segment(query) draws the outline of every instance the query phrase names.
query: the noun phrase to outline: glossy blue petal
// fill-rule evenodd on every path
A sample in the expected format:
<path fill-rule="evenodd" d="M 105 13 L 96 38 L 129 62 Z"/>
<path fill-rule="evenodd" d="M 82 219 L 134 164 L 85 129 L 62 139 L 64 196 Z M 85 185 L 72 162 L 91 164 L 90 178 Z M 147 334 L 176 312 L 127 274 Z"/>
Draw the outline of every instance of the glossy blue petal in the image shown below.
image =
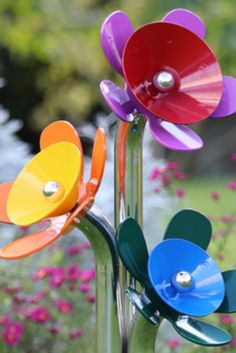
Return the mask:
<path fill-rule="evenodd" d="M 174 309 L 183 314 L 194 316 L 204 316 L 213 312 L 219 307 L 223 300 L 224 296 L 224 282 L 221 273 L 219 269 L 211 257 L 202 249 L 194 243 L 181 239 L 169 239 L 162 242 L 156 246 L 149 257 L 148 266 L 148 271 L 151 283 L 156 292 L 165 303 Z M 187 282 L 181 282 L 181 276 L 185 277 L 186 273 L 191 280 Z"/>

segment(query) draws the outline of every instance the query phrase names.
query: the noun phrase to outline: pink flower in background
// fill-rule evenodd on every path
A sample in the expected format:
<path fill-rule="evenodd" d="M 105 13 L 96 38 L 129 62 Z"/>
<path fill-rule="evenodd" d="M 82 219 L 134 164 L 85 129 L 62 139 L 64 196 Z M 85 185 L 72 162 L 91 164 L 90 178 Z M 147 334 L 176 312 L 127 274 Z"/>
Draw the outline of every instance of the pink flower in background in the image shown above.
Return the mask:
<path fill-rule="evenodd" d="M 221 315 L 220 316 L 220 322 L 226 325 L 232 325 L 234 322 L 234 320 L 232 316 L 230 315 L 223 314 Z"/>
<path fill-rule="evenodd" d="M 181 343 L 179 339 L 177 338 L 172 338 L 167 341 L 167 346 L 172 349 L 175 349 L 179 347 Z"/>
<path fill-rule="evenodd" d="M 82 328 L 74 328 L 69 334 L 69 338 L 71 339 L 75 339 L 83 335 L 83 333 L 84 333 Z"/>
<path fill-rule="evenodd" d="M 231 159 L 234 161 L 236 161 L 236 153 L 232 153 L 231 155 Z"/>
<path fill-rule="evenodd" d="M 80 280 L 83 282 L 89 282 L 93 280 L 96 276 L 96 270 L 94 269 L 90 269 L 92 270 L 83 271 L 80 276 Z"/>
<path fill-rule="evenodd" d="M 236 337 L 235 335 L 232 339 L 231 344 L 231 346 L 236 347 Z"/>
<path fill-rule="evenodd" d="M 83 246 L 81 245 L 75 245 L 77 246 L 72 246 L 67 249 L 67 254 L 70 256 L 74 256 L 79 254 L 83 252 Z"/>
<path fill-rule="evenodd" d="M 30 311 L 27 316 L 30 320 L 39 324 L 44 324 L 50 320 L 51 316 L 47 309 L 42 306 L 40 306 Z"/>
<path fill-rule="evenodd" d="M 5 326 L 3 330 L 3 342 L 7 345 L 13 346 L 18 344 L 24 331 L 24 325 L 18 322 L 14 321 L 13 321 L 5 325 Z"/>
<path fill-rule="evenodd" d="M 83 250 L 88 250 L 92 249 L 92 248 L 91 244 L 87 241 L 82 244 Z"/>
<path fill-rule="evenodd" d="M 227 188 L 228 186 L 228 189 L 232 190 L 236 190 L 236 181 L 230 181 L 232 182 L 228 183 Z"/>
<path fill-rule="evenodd" d="M 178 189 L 175 191 L 175 195 L 180 198 L 183 198 L 185 196 L 186 192 L 184 189 Z"/>
<path fill-rule="evenodd" d="M 60 331 L 60 329 L 58 325 L 54 324 L 49 328 L 49 332 L 54 335 L 58 334 Z"/>
<path fill-rule="evenodd" d="M 86 283 L 82 283 L 81 285 L 80 283 L 79 290 L 84 293 L 88 293 L 90 290 L 90 285 Z"/>
<path fill-rule="evenodd" d="M 47 292 L 42 290 L 43 291 L 41 291 L 38 293 L 34 295 L 30 298 L 28 302 L 32 304 L 37 304 L 45 298 L 48 294 Z"/>
<path fill-rule="evenodd" d="M 179 180 L 184 180 L 186 178 L 186 174 L 180 171 L 177 171 L 173 173 L 173 178 Z"/>
<path fill-rule="evenodd" d="M 10 320 L 10 316 L 6 315 L 4 315 L 0 317 L 0 325 L 4 325 L 9 323 L 11 319 Z"/>
<path fill-rule="evenodd" d="M 174 171 L 178 169 L 179 168 L 179 164 L 175 162 L 168 162 L 166 168 L 169 170 Z"/>
<path fill-rule="evenodd" d="M 49 282 L 50 286 L 53 288 L 57 288 L 63 284 L 66 280 L 66 272 L 64 268 L 58 267 L 53 270 L 52 276 Z"/>
<path fill-rule="evenodd" d="M 72 312 L 73 310 L 72 306 L 70 302 L 64 299 L 59 299 L 55 301 L 54 304 L 59 312 L 66 313 L 68 314 Z"/>
<path fill-rule="evenodd" d="M 220 194 L 217 192 L 212 192 L 211 195 L 211 199 L 215 201 L 218 201 L 220 197 Z"/>
<path fill-rule="evenodd" d="M 38 269 L 34 275 L 33 276 L 33 280 L 38 281 L 36 280 L 41 280 L 46 277 L 50 276 L 51 274 L 50 268 L 46 267 L 41 267 L 43 268 Z"/>
<path fill-rule="evenodd" d="M 232 223 L 233 220 L 233 216 L 231 215 L 222 215 L 220 219 L 222 223 Z"/>
<path fill-rule="evenodd" d="M 153 181 L 154 180 L 158 179 L 160 175 L 160 170 L 158 168 L 154 168 L 151 172 L 149 176 L 149 179 Z"/>
<path fill-rule="evenodd" d="M 96 301 L 96 295 L 87 295 L 86 298 L 87 302 L 91 303 L 95 303 Z"/>
<path fill-rule="evenodd" d="M 67 270 L 67 275 L 69 282 L 75 282 L 80 279 L 81 273 L 82 272 L 79 265 L 78 264 L 74 264 L 70 266 L 69 267 Z"/>
<path fill-rule="evenodd" d="M 5 287 L 3 288 L 3 292 L 9 294 L 13 294 L 18 293 L 21 289 L 21 288 L 17 286 L 18 287 Z"/>

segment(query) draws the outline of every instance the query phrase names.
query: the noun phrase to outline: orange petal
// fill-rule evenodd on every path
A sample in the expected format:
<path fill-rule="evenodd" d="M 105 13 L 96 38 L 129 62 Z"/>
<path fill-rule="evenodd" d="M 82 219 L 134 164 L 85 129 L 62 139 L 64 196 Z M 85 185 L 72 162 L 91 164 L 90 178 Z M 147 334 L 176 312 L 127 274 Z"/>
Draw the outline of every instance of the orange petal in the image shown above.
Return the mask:
<path fill-rule="evenodd" d="M 94 196 L 96 193 L 101 183 L 102 178 L 104 170 L 106 158 L 106 137 L 105 133 L 103 129 L 99 128 L 96 133 L 95 139 L 92 156 L 92 162 L 90 179 L 87 184 L 87 191 Z"/>
<path fill-rule="evenodd" d="M 7 182 L 0 184 L 0 222 L 2 222 L 10 224 L 12 223 L 9 218 L 7 214 L 7 201 L 10 190 L 13 184 L 13 182 Z"/>
<path fill-rule="evenodd" d="M 74 220 L 76 217 L 81 218 L 84 216 L 91 207 L 93 203 L 94 199 L 92 196 L 87 196 L 87 198 L 81 203 L 77 205 L 73 211 L 72 211 L 67 219 L 62 231 L 63 232 L 65 232 L 69 226 Z"/>
<path fill-rule="evenodd" d="M 7 202 L 7 213 L 11 221 L 17 225 L 26 226 L 37 222 L 43 219 L 62 215 L 70 211 L 76 204 L 78 197 L 78 183 L 80 178 L 81 168 L 81 154 L 77 147 L 73 144 L 68 142 L 60 142 L 49 146 L 44 149 L 31 160 L 20 173 L 13 184 Z M 56 186 L 52 189 L 52 194 L 46 194 L 48 188 L 53 182 Z"/>
<path fill-rule="evenodd" d="M 22 258 L 30 255 L 44 248 L 56 240 L 62 233 L 67 218 L 66 214 L 62 216 L 49 219 L 50 223 L 48 228 L 33 234 L 24 237 L 16 240 L 7 245 L 0 249 L 0 258 L 9 260 Z"/>
<path fill-rule="evenodd" d="M 55 143 L 60 142 L 70 142 L 76 145 L 80 151 L 82 156 L 81 177 L 83 177 L 84 164 L 83 155 L 84 157 L 83 150 L 80 138 L 76 130 L 73 125 L 66 121 L 60 120 L 62 121 L 57 121 L 50 124 L 42 131 L 40 138 L 40 148 L 41 150 Z"/>

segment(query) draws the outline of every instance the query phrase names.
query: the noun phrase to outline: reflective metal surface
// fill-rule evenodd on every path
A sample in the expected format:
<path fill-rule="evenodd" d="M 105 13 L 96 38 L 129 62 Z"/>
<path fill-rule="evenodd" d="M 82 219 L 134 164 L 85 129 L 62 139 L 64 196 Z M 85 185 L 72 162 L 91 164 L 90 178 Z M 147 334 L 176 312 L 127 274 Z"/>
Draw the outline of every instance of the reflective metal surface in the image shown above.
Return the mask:
<path fill-rule="evenodd" d="M 140 226 L 142 226 L 142 146 L 143 134 L 146 121 L 141 115 L 137 115 L 132 123 L 118 122 L 116 139 L 115 142 L 115 227 L 117 227 L 125 218 L 130 216 L 136 219 Z M 125 294 L 125 289 L 128 287 L 136 288 L 135 281 L 125 269 L 121 262 L 120 264 L 119 279 L 121 294 L 122 322 L 122 335 L 125 337 L 123 342 L 127 342 L 128 326 L 134 314 L 134 308 L 128 299 Z M 128 351 L 128 347 L 124 347 Z"/>
<path fill-rule="evenodd" d="M 120 332 L 118 315 L 117 302 L 119 303 L 118 272 L 118 258 L 114 241 L 115 230 L 109 221 L 105 217 L 97 207 L 93 206 L 81 220 L 76 219 L 76 226 L 85 234 L 92 245 L 96 260 L 96 335 L 96 353 L 126 353 L 122 349 L 122 338 Z"/>
<path fill-rule="evenodd" d="M 156 88 L 162 92 L 167 92 L 171 90 L 174 87 L 175 83 L 174 77 L 170 72 L 166 71 L 162 71 L 160 72 L 154 76 L 153 82 Z"/>

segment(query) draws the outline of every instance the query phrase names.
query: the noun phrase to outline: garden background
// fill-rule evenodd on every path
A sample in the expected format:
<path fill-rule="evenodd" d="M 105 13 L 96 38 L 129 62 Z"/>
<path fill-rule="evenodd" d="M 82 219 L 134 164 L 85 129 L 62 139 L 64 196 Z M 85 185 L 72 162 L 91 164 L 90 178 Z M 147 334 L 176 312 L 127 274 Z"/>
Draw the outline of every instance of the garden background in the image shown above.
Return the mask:
<path fill-rule="evenodd" d="M 86 153 L 90 154 L 95 127 L 102 124 L 111 135 L 115 119 L 110 113 L 99 91 L 99 82 L 104 79 L 111 79 L 119 83 L 120 79 L 105 60 L 100 44 L 99 33 L 102 22 L 110 12 L 120 9 L 127 13 L 136 27 L 148 22 L 161 19 L 166 12 L 177 7 L 183 7 L 195 12 L 204 20 L 207 30 L 207 42 L 216 53 L 224 74 L 236 77 L 236 4 L 235 0 L 132 0 L 120 1 L 98 0 L 21 0 L 17 1 L 0 0 L 0 106 L 0 182 L 13 179 L 31 155 L 38 151 L 38 140 L 40 132 L 48 123 L 57 119 L 65 119 L 78 126 Z M 0 327 L 1 332 L 0 353 L 16 352 L 20 353 L 49 352 L 92 353 L 95 312 L 94 265 L 93 254 L 87 241 L 81 236 L 73 235 L 62 239 L 50 248 L 25 260 L 9 262 L 1 261 L 0 296 L 1 300 Z M 213 223 L 214 239 L 209 250 L 217 260 L 222 269 L 229 269 L 236 266 L 235 220 L 236 216 L 235 196 L 236 190 L 236 127 L 235 116 L 223 119 L 202 121 L 194 126 L 206 144 L 201 151 L 190 153 L 177 153 L 169 151 L 147 139 L 145 143 L 145 173 L 144 177 L 146 233 L 151 233 L 150 247 L 158 238 L 173 213 L 182 207 L 193 207 L 209 215 Z M 163 352 L 208 352 L 235 351 L 236 339 L 227 348 L 215 349 L 200 348 L 182 342 L 171 330 L 163 330 L 158 347 Z M 109 156 L 98 204 L 110 218 L 108 191 L 112 186 L 112 156 Z M 236 317 L 228 316 L 213 317 L 214 322 L 219 321 L 236 337 Z M 1 228 L 1 245 L 20 234 L 13 229 L 5 226 Z M 157 222 L 149 227 L 148 220 L 154 217 Z M 28 229 L 20 229 L 22 234 Z"/>

